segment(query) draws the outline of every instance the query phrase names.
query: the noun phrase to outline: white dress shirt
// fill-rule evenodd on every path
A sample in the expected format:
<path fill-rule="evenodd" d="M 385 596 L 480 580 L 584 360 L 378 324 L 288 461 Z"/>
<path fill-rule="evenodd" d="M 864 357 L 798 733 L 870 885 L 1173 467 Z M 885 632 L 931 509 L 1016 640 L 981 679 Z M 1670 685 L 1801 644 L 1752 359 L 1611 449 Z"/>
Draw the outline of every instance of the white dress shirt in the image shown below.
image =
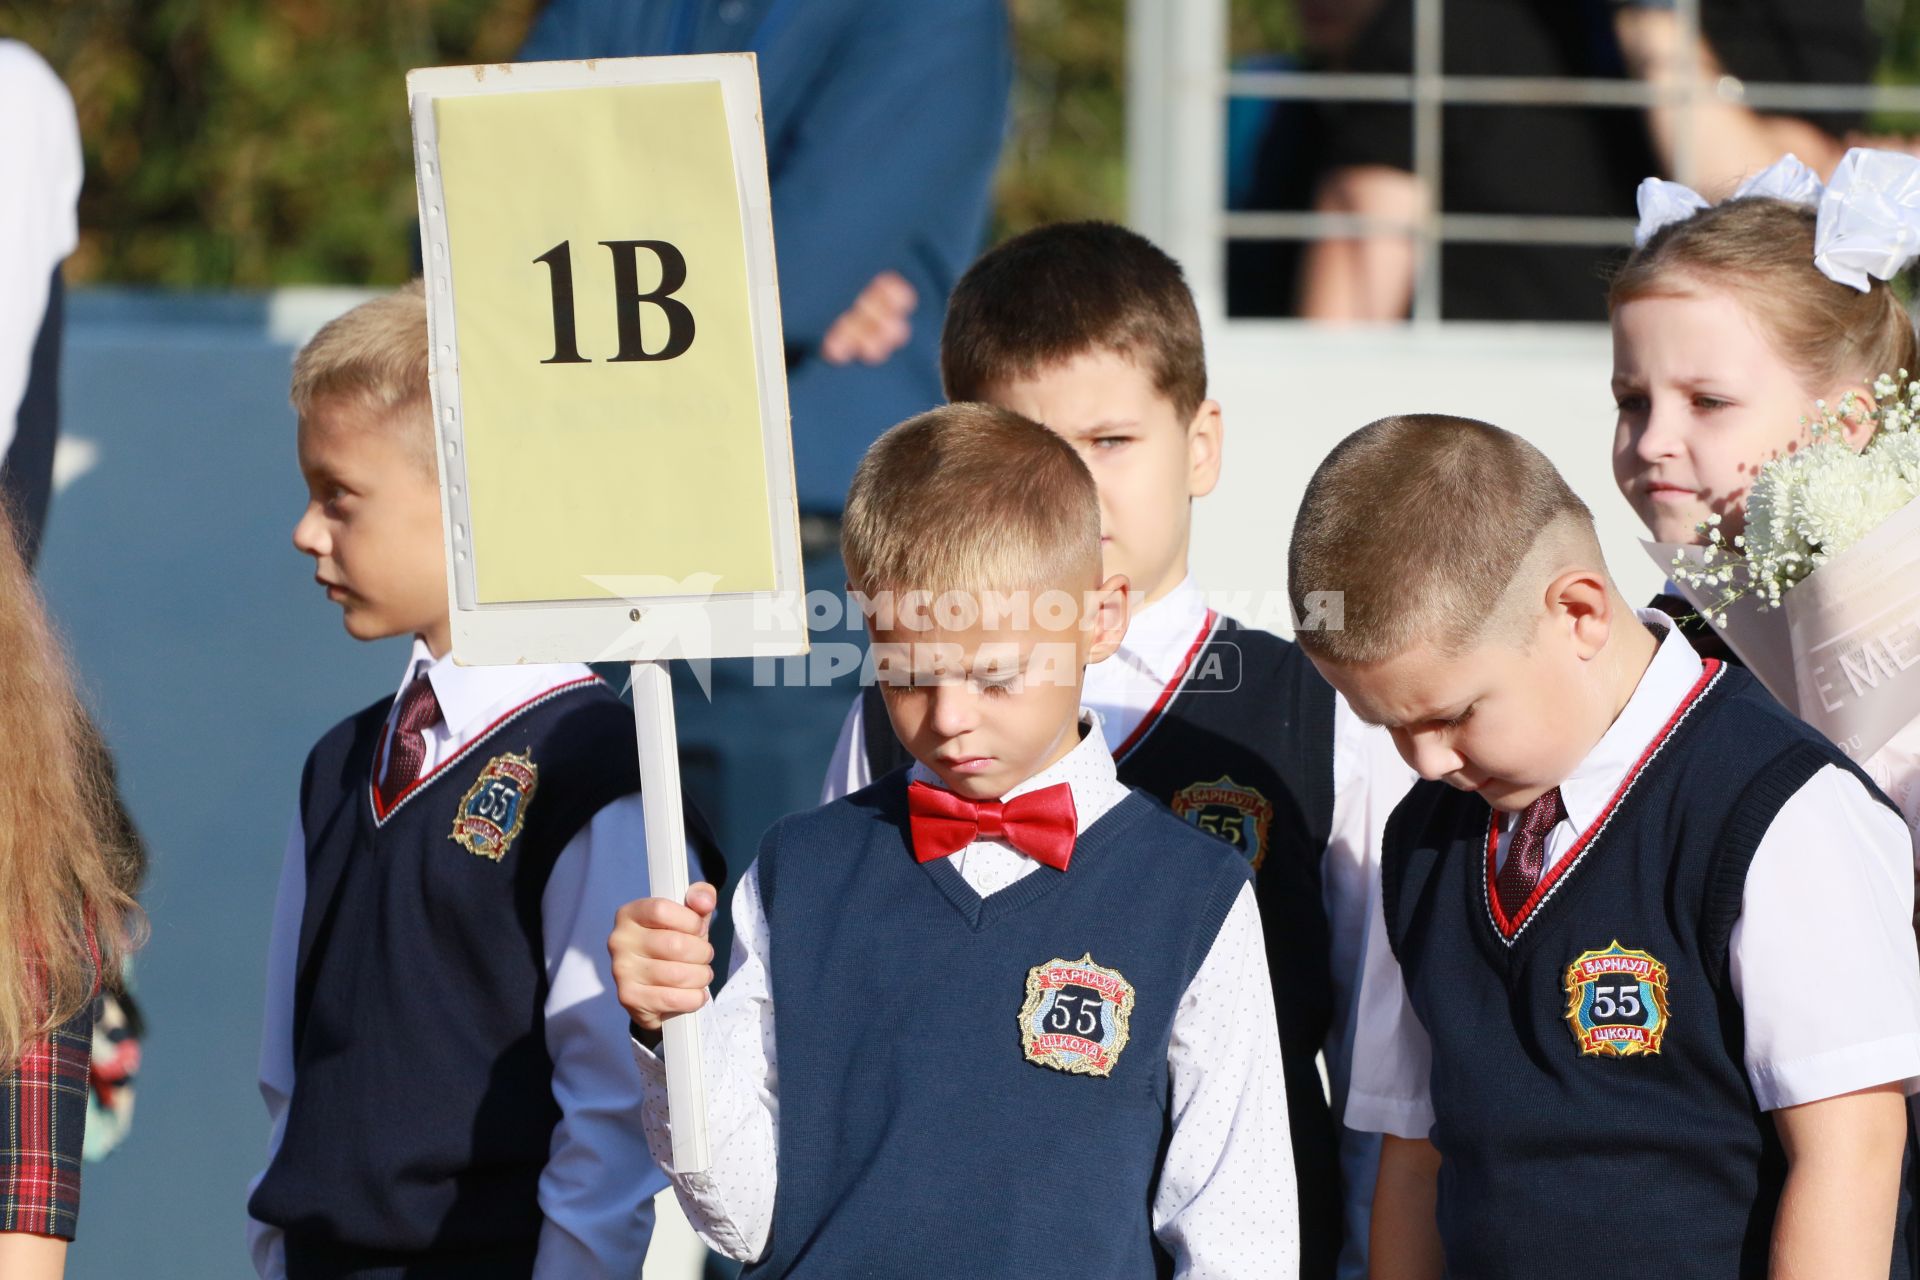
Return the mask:
<path fill-rule="evenodd" d="M 17 41 L 0 39 L 0 458 L 11 446 L 29 374 L 32 350 L 43 322 L 53 270 L 76 248 L 78 233 L 76 209 L 83 173 L 80 131 L 71 97 L 61 80 L 31 48 Z"/>
<path fill-rule="evenodd" d="M 1911 1094 L 1920 1084 L 1920 963 L 1912 927 L 1913 865 L 1905 822 L 1872 798 L 1855 776 L 1832 764 L 1819 770 L 1783 805 L 1755 851 L 1744 889 L 1741 915 L 1730 936 L 1730 980 L 1744 1015 L 1746 1070 L 1762 1110 L 1775 1110 L 1897 1081 Z M 1434 1119 L 1429 1090 L 1431 1043 L 1408 1003 L 1402 976 L 1388 944 L 1376 891 L 1361 998 L 1347 1123 L 1407 1138 L 1427 1138 Z M 1638 616 L 1666 632 L 1654 657 L 1620 716 L 1560 787 L 1568 815 L 1548 836 L 1546 867 L 1555 866 L 1604 811 L 1608 801 L 1702 675 L 1702 661 L 1664 615 L 1648 609 Z M 1503 861 L 1513 822 L 1496 847 Z"/>
<path fill-rule="evenodd" d="M 1920 717 L 1905 726 L 1868 759 L 1860 762 L 1863 769 L 1899 807 L 1906 820 L 1914 843 L 1916 868 L 1920 868 Z"/>
<path fill-rule="evenodd" d="M 1293 1277 L 1297 1271 L 1298 1228 L 1293 1166 L 1278 1039 L 1258 912 L 1250 886 L 1242 889 L 1176 1011 L 1168 1053 L 1173 1128 L 1150 1213 L 1154 1235 L 1174 1258 L 1178 1277 Z M 755 866 L 749 869 L 734 895 L 733 971 L 717 998 L 701 1012 L 712 1168 L 703 1175 L 674 1175 L 663 1064 L 654 1052 L 634 1047 L 647 1084 L 643 1123 L 655 1157 L 670 1174 L 693 1228 L 715 1249 L 738 1260 L 753 1260 L 765 1253 L 777 1189 L 778 1079 L 771 969 L 773 954 Z M 1071 787 L 1081 832 L 1127 796 L 1099 731 L 1089 731 L 1066 757 L 1008 792 L 1006 799 L 1064 781 Z M 983 898 L 1042 868 L 1039 864 L 1000 840 L 978 840 L 952 856 L 956 871 Z M 916 764 L 913 777 L 938 785 L 931 772 Z"/>
<path fill-rule="evenodd" d="M 549 990 L 544 1007 L 544 1034 L 553 1065 L 553 1095 L 562 1113 L 538 1187 L 543 1224 L 534 1276 L 539 1280 L 635 1280 L 653 1229 L 652 1197 L 667 1184 L 632 1119 L 642 1099 L 642 1082 L 631 1057 L 628 1018 L 615 999 L 606 941 L 619 906 L 648 894 L 643 809 L 637 793 L 606 806 L 567 844 L 554 864 L 542 898 L 543 954 Z M 558 686 L 591 676 L 587 667 L 571 664 L 461 668 L 416 642 L 401 688 L 425 670 L 441 707 L 442 720 L 426 730 L 422 777 L 514 708 Z M 259 1083 L 272 1123 L 268 1162 L 277 1154 L 295 1081 L 292 1031 L 298 942 L 305 901 L 305 839 L 296 813 L 285 854 L 267 962 L 267 995 Z M 279 1230 L 250 1219 L 249 1234 L 256 1269 L 265 1280 L 281 1280 L 286 1271 Z"/>

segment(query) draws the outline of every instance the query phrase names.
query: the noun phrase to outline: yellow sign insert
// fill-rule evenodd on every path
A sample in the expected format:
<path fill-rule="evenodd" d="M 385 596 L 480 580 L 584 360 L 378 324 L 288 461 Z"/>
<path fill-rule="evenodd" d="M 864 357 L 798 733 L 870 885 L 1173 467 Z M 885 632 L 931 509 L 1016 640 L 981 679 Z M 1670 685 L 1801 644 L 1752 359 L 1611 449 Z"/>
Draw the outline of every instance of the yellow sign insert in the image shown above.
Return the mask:
<path fill-rule="evenodd" d="M 608 599 L 623 595 L 601 581 L 701 582 L 718 594 L 773 591 L 776 583 L 761 405 L 740 194 L 721 86 L 711 81 L 443 97 L 433 103 L 450 260 L 476 599 L 481 604 Z"/>

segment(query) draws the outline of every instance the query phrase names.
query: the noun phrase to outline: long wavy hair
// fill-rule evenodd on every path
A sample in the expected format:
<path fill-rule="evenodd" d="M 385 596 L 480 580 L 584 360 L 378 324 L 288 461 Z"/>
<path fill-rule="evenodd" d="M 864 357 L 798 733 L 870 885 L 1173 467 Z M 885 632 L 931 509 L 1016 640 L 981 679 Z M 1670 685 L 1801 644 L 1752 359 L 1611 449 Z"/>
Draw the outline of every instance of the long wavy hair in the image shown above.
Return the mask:
<path fill-rule="evenodd" d="M 104 750 L 75 692 L 65 658 L 19 551 L 12 521 L 0 503 L 0 980 L 0 1070 L 10 1070 L 27 1045 L 81 1012 L 144 934 L 144 920 L 132 897 L 133 853 L 115 831 Z"/>

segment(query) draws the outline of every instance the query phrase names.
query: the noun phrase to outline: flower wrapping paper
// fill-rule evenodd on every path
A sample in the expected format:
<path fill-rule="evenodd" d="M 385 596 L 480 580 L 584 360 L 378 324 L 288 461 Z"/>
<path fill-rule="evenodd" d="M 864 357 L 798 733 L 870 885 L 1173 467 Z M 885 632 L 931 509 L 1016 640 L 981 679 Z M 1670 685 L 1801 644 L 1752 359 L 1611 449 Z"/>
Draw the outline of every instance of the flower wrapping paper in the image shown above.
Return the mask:
<path fill-rule="evenodd" d="M 1920 717 L 1920 500 L 1901 507 L 1846 550 L 1832 557 L 1785 593 L 1781 609 L 1765 610 L 1757 596 L 1745 596 L 1720 609 L 1720 589 L 1675 581 L 1672 587 L 1705 616 L 1725 613 L 1724 624 L 1714 627 L 1759 680 L 1783 703 L 1859 761 L 1866 761 Z M 1642 542 L 1655 561 L 1669 571 L 1676 562 L 1703 568 L 1703 546 Z"/>

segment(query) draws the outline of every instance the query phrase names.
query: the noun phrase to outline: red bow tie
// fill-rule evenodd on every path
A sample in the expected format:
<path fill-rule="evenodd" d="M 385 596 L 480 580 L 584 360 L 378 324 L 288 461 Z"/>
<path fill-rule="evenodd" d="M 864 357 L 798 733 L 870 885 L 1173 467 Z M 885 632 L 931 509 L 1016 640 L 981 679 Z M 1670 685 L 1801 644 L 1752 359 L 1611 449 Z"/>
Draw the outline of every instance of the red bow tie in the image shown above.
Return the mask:
<path fill-rule="evenodd" d="M 1065 872 L 1072 854 L 1077 830 L 1077 815 L 1070 788 L 1065 782 L 1032 791 L 1008 801 L 973 801 L 941 788 L 915 781 L 909 785 L 908 802 L 913 849 L 917 861 L 923 863 L 954 854 L 978 839 L 1000 839 L 1035 860 Z"/>

